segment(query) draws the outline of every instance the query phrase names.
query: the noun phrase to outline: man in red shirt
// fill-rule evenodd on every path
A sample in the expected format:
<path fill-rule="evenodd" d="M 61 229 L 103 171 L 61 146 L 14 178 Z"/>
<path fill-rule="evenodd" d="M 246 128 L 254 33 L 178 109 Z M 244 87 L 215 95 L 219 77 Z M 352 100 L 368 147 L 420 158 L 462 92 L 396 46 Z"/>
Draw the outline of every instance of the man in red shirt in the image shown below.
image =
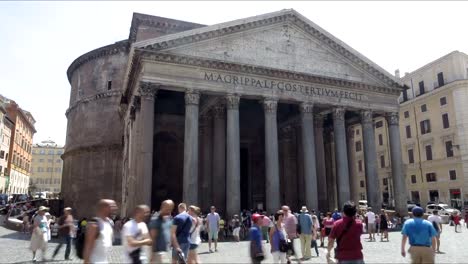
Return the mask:
<path fill-rule="evenodd" d="M 328 245 L 327 260 L 330 260 L 330 253 L 333 248 L 335 240 L 337 241 L 337 249 L 335 252 L 335 259 L 337 259 L 339 263 L 350 263 L 357 264 L 364 263 L 360 238 L 363 230 L 362 222 L 355 218 L 357 210 L 355 204 L 349 201 L 344 204 L 343 209 L 344 217 L 334 223 L 334 225 L 329 236 Z"/>

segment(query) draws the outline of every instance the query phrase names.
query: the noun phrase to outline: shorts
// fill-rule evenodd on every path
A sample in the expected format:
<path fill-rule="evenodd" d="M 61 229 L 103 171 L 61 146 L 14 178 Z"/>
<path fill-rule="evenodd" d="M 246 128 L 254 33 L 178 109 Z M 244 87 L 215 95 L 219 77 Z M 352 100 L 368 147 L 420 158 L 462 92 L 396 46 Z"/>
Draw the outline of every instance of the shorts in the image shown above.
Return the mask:
<path fill-rule="evenodd" d="M 217 230 L 211 231 L 210 229 L 208 236 L 210 241 L 211 240 L 216 240 L 218 239 L 218 235 L 219 231 Z"/>
<path fill-rule="evenodd" d="M 375 223 L 368 223 L 367 227 L 368 231 L 369 232 L 370 232 L 374 233 L 376 230 L 376 228 Z"/>
<path fill-rule="evenodd" d="M 194 250 L 198 248 L 198 244 L 190 244 L 189 250 Z"/>
<path fill-rule="evenodd" d="M 237 228 L 234 228 L 233 232 L 233 236 L 239 237 L 240 231 L 241 228 L 239 227 L 235 227 Z"/>
<path fill-rule="evenodd" d="M 329 236 L 331 232 L 332 228 L 325 228 L 325 236 Z"/>
<path fill-rule="evenodd" d="M 186 261 L 188 254 L 188 252 L 190 247 L 190 243 L 179 243 L 179 245 L 184 255 Z M 172 258 L 174 259 L 178 259 L 178 252 L 174 247 L 172 250 Z"/>

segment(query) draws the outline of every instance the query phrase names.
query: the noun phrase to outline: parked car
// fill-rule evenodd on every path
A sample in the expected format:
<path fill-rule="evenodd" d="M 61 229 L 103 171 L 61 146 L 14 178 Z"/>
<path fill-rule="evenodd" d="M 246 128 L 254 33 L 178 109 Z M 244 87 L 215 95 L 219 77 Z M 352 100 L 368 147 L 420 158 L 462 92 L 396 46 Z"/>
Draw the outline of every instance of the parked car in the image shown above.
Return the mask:
<path fill-rule="evenodd" d="M 411 201 L 407 201 L 407 206 L 408 212 L 411 212 L 414 207 L 419 206 L 418 204 Z"/>
<path fill-rule="evenodd" d="M 440 204 L 428 204 L 426 207 L 426 213 L 431 214 L 432 214 L 434 210 L 437 210 L 439 215 L 450 215 L 456 212 L 456 213 L 460 213 L 460 211 L 454 208 L 453 208 L 446 204 L 438 203 Z"/>
<path fill-rule="evenodd" d="M 359 205 L 358 208 L 361 210 L 365 210 L 369 207 L 368 206 L 367 200 L 360 200 L 358 201 Z"/>

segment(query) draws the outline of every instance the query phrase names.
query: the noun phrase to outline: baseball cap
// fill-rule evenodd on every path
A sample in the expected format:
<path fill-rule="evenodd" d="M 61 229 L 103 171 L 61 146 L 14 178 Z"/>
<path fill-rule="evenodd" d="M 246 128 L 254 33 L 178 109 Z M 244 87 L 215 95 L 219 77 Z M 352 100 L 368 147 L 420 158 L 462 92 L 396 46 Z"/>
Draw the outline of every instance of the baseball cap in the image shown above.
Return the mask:
<path fill-rule="evenodd" d="M 256 213 L 252 215 L 252 221 L 255 223 L 259 222 L 258 221 L 264 217 L 264 215 L 261 215 Z"/>
<path fill-rule="evenodd" d="M 416 206 L 414 208 L 413 206 L 412 213 L 413 215 L 419 217 L 423 215 L 424 214 L 424 210 L 420 207 Z"/>

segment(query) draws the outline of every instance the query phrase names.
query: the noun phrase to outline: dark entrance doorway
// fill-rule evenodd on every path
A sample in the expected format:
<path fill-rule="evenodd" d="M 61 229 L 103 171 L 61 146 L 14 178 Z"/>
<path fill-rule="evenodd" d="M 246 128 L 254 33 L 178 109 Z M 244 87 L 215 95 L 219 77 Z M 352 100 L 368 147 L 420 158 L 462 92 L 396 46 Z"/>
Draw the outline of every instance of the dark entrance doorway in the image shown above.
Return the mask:
<path fill-rule="evenodd" d="M 251 208 L 250 189 L 250 179 L 249 166 L 250 168 L 249 159 L 249 152 L 248 148 L 244 147 L 241 147 L 240 154 L 240 174 L 241 181 L 240 179 L 241 191 L 241 209 L 247 209 Z"/>

